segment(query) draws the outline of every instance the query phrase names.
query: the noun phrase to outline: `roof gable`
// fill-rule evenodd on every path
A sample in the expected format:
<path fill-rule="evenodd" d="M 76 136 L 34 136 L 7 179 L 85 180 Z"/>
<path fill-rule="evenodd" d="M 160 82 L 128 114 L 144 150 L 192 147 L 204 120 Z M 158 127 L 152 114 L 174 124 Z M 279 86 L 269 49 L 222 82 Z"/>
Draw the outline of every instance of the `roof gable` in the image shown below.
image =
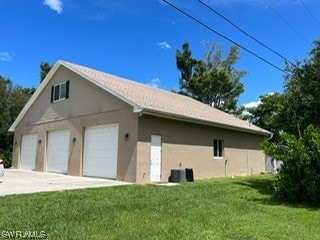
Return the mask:
<path fill-rule="evenodd" d="M 211 125 L 235 130 L 255 133 L 265 135 L 270 135 L 270 132 L 260 128 L 245 121 L 239 119 L 226 113 L 188 97 L 167 91 L 119 77 L 99 71 L 86 67 L 63 61 L 58 61 L 54 66 L 47 76 L 26 105 L 10 128 L 9 130 L 13 131 L 34 101 L 47 84 L 50 79 L 61 65 L 78 74 L 84 78 L 130 105 L 134 108 L 134 112 L 148 114 L 177 119 L 184 121 L 195 122 L 202 124 Z"/>
<path fill-rule="evenodd" d="M 25 115 L 31 106 L 48 83 L 51 78 L 55 73 L 59 67 L 60 65 L 57 63 L 56 63 L 49 72 L 38 88 L 36 90 L 24 107 L 19 114 L 13 123 L 10 127 L 8 131 L 15 131 L 15 128 L 19 123 Z"/>

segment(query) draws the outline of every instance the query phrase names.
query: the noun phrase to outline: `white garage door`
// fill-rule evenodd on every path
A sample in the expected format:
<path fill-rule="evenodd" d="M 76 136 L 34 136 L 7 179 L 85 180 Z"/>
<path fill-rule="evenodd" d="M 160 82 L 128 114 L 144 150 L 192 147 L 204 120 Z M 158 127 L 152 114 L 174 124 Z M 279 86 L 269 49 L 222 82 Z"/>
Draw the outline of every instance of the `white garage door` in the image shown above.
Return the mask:
<path fill-rule="evenodd" d="M 68 168 L 69 150 L 69 146 L 70 132 L 67 130 L 60 130 L 58 131 L 53 131 L 49 132 L 48 137 L 47 159 L 47 171 L 61 173 L 67 173 Z"/>
<path fill-rule="evenodd" d="M 21 169 L 23 169 L 34 170 L 35 168 L 36 155 L 37 147 L 37 134 L 29 134 L 27 135 L 23 135 L 22 139 L 21 160 Z"/>
<path fill-rule="evenodd" d="M 118 148 L 118 124 L 109 125 L 90 127 L 86 128 L 85 132 L 84 147 L 83 170 L 83 175 L 90 176 L 117 179 L 117 170 Z"/>

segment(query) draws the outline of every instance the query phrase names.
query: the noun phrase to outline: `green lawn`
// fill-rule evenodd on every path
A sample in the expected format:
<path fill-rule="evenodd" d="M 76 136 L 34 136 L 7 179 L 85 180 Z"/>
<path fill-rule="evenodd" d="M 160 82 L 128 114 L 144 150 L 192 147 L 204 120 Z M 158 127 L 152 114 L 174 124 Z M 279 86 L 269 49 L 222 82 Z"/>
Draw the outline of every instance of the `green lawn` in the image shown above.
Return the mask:
<path fill-rule="evenodd" d="M 320 239 L 320 210 L 296 205 L 283 205 L 272 197 L 272 184 L 275 176 L 261 175 L 262 176 L 244 177 L 198 181 L 170 187 L 153 185 L 135 185 L 93 189 L 9 196 L 0 198 L 0 239 L 6 235 L 7 231 L 44 231 L 50 239 Z"/>

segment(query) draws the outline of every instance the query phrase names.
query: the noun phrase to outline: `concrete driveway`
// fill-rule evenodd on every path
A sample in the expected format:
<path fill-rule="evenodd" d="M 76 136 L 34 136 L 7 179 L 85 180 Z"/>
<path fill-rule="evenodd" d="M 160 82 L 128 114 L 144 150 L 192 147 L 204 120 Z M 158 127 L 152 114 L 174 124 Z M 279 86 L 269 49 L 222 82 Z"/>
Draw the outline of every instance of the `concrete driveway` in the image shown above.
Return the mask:
<path fill-rule="evenodd" d="M 5 173 L 4 177 L 0 178 L 0 196 L 29 193 L 39 192 L 58 191 L 76 189 L 93 188 L 113 186 L 132 184 L 130 183 L 112 180 L 95 178 L 70 176 L 61 174 L 52 173 L 21 170 L 11 169 L 5 169 Z"/>

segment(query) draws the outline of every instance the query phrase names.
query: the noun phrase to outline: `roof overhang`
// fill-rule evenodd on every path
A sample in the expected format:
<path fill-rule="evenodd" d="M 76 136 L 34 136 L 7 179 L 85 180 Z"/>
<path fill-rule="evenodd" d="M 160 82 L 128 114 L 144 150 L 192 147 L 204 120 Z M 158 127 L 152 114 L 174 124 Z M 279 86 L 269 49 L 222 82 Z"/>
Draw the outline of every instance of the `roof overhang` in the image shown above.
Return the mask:
<path fill-rule="evenodd" d="M 175 120 L 192 123 L 210 126 L 215 127 L 242 132 L 244 132 L 263 136 L 268 137 L 272 136 L 272 133 L 266 130 L 262 129 L 261 130 L 261 131 L 253 129 L 239 127 L 225 124 L 221 123 L 203 120 L 195 118 L 188 117 L 183 115 L 181 115 L 165 112 L 160 111 L 156 111 L 152 109 L 147 109 L 145 108 L 140 111 L 141 115 L 142 114 L 154 116 L 164 118 Z"/>

